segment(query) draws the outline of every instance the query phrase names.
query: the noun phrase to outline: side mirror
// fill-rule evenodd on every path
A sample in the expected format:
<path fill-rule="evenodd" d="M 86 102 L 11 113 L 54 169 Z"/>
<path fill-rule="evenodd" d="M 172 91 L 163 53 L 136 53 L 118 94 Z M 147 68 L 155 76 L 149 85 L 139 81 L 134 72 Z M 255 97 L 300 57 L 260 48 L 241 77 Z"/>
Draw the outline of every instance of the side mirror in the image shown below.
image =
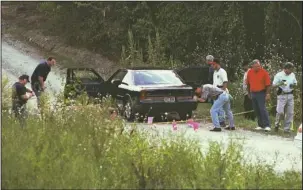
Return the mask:
<path fill-rule="evenodd" d="M 119 79 L 115 79 L 111 81 L 112 84 L 116 86 L 120 86 L 118 85 L 122 84 L 122 81 Z"/>

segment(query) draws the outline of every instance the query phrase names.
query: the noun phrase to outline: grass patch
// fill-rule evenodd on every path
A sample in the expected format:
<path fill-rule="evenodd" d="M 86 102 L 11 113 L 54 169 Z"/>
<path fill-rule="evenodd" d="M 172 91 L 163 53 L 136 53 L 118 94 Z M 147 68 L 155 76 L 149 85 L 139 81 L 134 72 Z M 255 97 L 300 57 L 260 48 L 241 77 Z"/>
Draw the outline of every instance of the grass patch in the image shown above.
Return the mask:
<path fill-rule="evenodd" d="M 181 134 L 171 133 L 164 137 L 159 134 L 142 133 L 136 126 L 126 126 L 124 122 L 118 118 L 110 121 L 109 108 L 111 102 L 106 100 L 100 105 L 89 105 L 83 106 L 80 101 L 76 101 L 74 106 L 57 105 L 55 110 L 50 110 L 47 96 L 44 96 L 43 117 L 29 115 L 26 128 L 20 128 L 19 124 L 9 112 L 9 104 L 3 104 L 2 111 L 2 188 L 7 189 L 95 189 L 120 188 L 153 189 L 175 188 L 184 189 L 204 188 L 237 189 L 302 189 L 302 177 L 300 172 L 288 171 L 278 175 L 274 170 L 274 165 L 264 165 L 262 161 L 255 164 L 244 158 L 243 141 L 231 139 L 227 147 L 217 142 L 209 142 L 208 147 L 201 147 L 200 141 L 188 139 Z M 9 100 L 10 93 L 3 93 L 3 100 Z M 2 83 L 2 91 L 8 91 L 6 83 Z"/>
<path fill-rule="evenodd" d="M 279 175 L 274 172 L 273 165 L 252 164 L 244 160 L 241 143 L 231 140 L 226 150 L 219 142 L 210 142 L 207 152 L 201 151 L 208 147 L 201 147 L 197 141 L 185 139 L 185 137 L 170 135 L 168 139 L 157 135 L 151 136 L 143 133 L 139 133 L 136 127 L 129 129 L 125 128 L 122 120 L 117 119 L 113 121 L 108 120 L 109 116 L 107 107 L 85 106 L 72 111 L 69 107 L 59 109 L 54 115 L 50 114 L 42 120 L 33 116 L 29 118 L 27 128 L 21 129 L 18 123 L 7 112 L 2 112 L 3 123 L 2 136 L 2 188 L 10 189 L 29 188 L 62 188 L 67 189 L 116 188 L 156 189 L 165 188 L 222 188 L 226 189 L 245 188 L 263 189 L 272 188 L 290 188 L 295 189 L 302 188 L 302 182 L 300 173 L 290 171 Z"/>

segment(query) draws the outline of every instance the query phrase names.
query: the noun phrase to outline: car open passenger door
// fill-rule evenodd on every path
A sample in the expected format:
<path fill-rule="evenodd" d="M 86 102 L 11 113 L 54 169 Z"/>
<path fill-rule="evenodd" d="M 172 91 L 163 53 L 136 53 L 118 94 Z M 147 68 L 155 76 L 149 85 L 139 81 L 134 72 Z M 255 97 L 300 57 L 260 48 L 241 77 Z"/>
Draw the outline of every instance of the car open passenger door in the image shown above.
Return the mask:
<path fill-rule="evenodd" d="M 64 91 L 65 91 L 65 97 L 75 97 L 83 92 L 86 92 L 89 97 L 95 97 L 104 96 L 105 94 L 105 86 L 103 78 L 93 69 L 91 68 L 71 68 L 67 69 L 67 76 L 66 83 Z"/>

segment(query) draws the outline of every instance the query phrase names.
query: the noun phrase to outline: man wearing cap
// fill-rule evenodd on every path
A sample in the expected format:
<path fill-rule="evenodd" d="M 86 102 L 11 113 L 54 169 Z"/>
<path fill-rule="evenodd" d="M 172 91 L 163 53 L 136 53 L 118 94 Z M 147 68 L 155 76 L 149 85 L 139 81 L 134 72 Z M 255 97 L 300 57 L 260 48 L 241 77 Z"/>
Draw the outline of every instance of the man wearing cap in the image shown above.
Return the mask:
<path fill-rule="evenodd" d="M 201 97 L 196 99 L 200 102 L 204 102 L 208 99 L 206 98 L 210 98 L 214 99 L 214 103 L 210 111 L 211 116 L 213 125 L 214 125 L 214 128 L 209 131 L 213 131 L 218 132 L 222 131 L 219 120 L 219 116 L 221 115 L 221 111 L 223 110 L 226 112 L 228 120 L 229 120 L 229 127 L 228 127 L 224 129 L 231 130 L 235 130 L 233 115 L 233 114 L 230 107 L 230 97 L 228 93 L 220 88 L 217 87 L 210 84 L 206 84 L 201 87 L 196 89 L 195 93 Z"/>
<path fill-rule="evenodd" d="M 293 122 L 294 110 L 294 101 L 293 90 L 296 85 L 297 85 L 297 81 L 294 73 L 293 72 L 293 64 L 289 62 L 286 62 L 284 66 L 284 70 L 280 72 L 277 73 L 274 77 L 273 83 L 273 87 L 277 87 L 278 88 L 277 93 L 277 101 L 275 125 L 275 129 L 276 131 L 279 129 L 280 123 L 281 118 L 284 117 L 284 110 L 286 111 L 285 115 L 284 128 L 284 132 L 289 133 L 291 124 Z"/>
<path fill-rule="evenodd" d="M 267 71 L 261 67 L 260 61 L 256 59 L 250 64 L 252 65 L 252 69 L 249 70 L 247 74 L 247 81 L 246 79 L 247 85 L 248 95 L 252 100 L 253 104 L 253 108 L 258 119 L 258 126 L 255 130 L 262 130 L 269 131 L 271 130 L 270 125 L 269 115 L 267 110 L 266 107 L 266 100 L 270 100 L 270 88 L 271 84 L 270 77 Z"/>
<path fill-rule="evenodd" d="M 51 67 L 55 65 L 56 63 L 56 62 L 55 58 L 51 57 L 50 57 L 46 60 L 42 60 L 39 64 L 35 69 L 31 77 L 31 82 L 32 88 L 35 93 L 37 97 L 37 103 L 39 108 L 40 104 L 40 100 L 41 92 L 44 92 L 45 88 L 45 82 L 48 75 L 51 70 Z"/>
<path fill-rule="evenodd" d="M 213 77 L 213 86 L 220 88 L 224 91 L 228 93 L 227 85 L 228 81 L 227 73 L 222 67 L 221 69 L 221 64 L 219 59 L 218 58 L 214 58 L 212 63 L 211 64 L 214 70 Z M 225 114 L 223 108 L 220 113 L 219 119 L 220 121 L 220 125 L 223 127 L 225 127 Z"/>
<path fill-rule="evenodd" d="M 25 122 L 27 114 L 26 113 L 26 106 L 27 100 L 34 96 L 34 92 L 29 89 L 28 90 L 25 86 L 29 81 L 29 76 L 27 75 L 23 75 L 19 77 L 19 82 L 17 82 L 13 85 L 12 94 L 12 110 L 16 118 L 19 120 L 21 127 L 25 127 L 26 126 L 26 122 Z M 25 94 L 27 93 L 31 93 L 29 95 Z"/>

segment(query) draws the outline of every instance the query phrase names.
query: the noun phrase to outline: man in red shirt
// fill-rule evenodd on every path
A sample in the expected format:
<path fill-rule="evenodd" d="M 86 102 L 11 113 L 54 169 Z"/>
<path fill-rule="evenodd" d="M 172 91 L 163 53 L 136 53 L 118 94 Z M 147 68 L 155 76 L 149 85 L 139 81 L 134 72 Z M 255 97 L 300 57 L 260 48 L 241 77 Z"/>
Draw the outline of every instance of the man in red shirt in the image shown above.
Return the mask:
<path fill-rule="evenodd" d="M 271 84 L 270 77 L 267 71 L 261 67 L 260 61 L 256 59 L 252 61 L 252 67 L 247 74 L 247 80 L 246 78 L 248 94 L 249 98 L 251 98 L 253 103 L 253 108 L 258 119 L 258 126 L 255 130 L 262 130 L 269 131 L 271 130 L 270 125 L 269 116 L 268 112 L 266 108 L 266 100 L 270 100 L 270 88 Z"/>

